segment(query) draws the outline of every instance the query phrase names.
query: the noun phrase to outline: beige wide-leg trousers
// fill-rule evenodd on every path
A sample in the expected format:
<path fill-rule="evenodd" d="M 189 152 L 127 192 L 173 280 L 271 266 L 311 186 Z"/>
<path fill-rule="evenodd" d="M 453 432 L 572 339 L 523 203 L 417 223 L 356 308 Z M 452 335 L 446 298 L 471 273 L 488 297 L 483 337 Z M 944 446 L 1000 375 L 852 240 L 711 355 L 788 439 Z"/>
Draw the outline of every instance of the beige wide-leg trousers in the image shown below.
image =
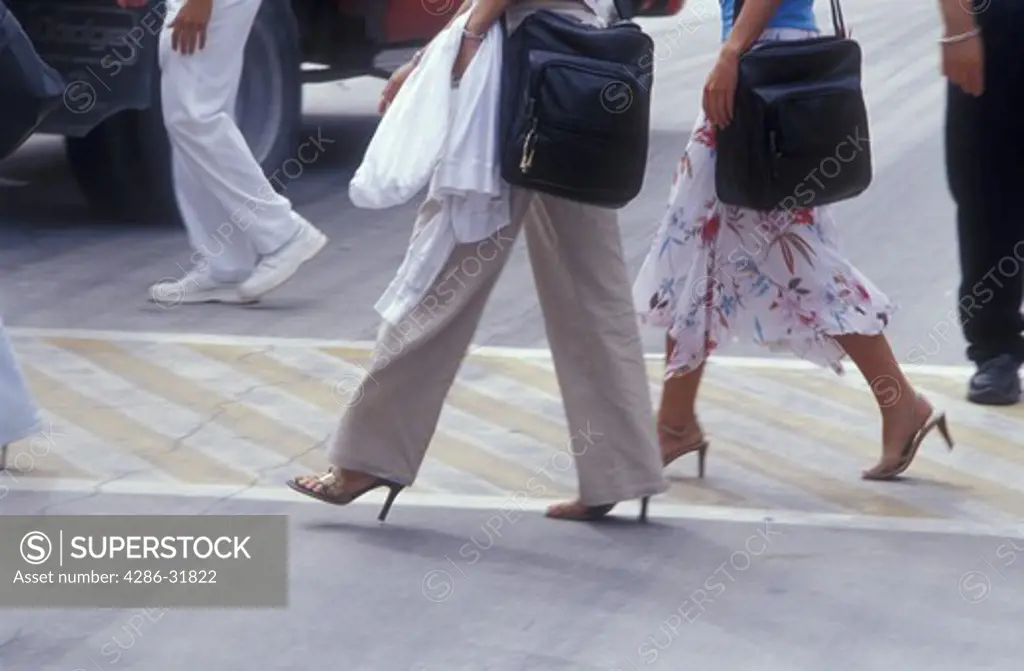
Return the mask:
<path fill-rule="evenodd" d="M 658 494 L 667 489 L 654 433 L 654 421 L 639 332 L 615 211 L 520 189 L 512 189 L 511 224 L 483 242 L 458 245 L 426 296 L 404 321 L 384 327 L 370 366 L 343 417 L 328 455 L 333 466 L 367 473 L 408 485 L 414 481 L 436 427 L 446 397 L 477 328 L 489 296 L 508 259 L 520 230 L 525 228 L 529 254 L 570 432 L 566 442 L 575 459 L 582 504 L 597 505 Z M 440 214 L 440 203 L 429 199 L 420 208 L 415 226 L 418 232 Z"/>

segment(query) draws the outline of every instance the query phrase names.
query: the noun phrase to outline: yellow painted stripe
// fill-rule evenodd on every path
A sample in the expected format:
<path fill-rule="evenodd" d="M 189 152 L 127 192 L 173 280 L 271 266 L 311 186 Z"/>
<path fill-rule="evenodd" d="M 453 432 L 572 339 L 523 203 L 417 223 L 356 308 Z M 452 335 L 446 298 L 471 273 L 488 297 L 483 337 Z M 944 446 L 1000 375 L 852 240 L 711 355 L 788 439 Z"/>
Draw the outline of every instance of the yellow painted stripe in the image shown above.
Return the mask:
<path fill-rule="evenodd" d="M 550 370 L 523 360 L 500 357 L 473 355 L 471 360 L 491 372 L 508 378 L 528 387 L 556 397 L 562 396 L 555 374 Z M 672 498 L 681 500 L 696 505 L 712 505 L 747 508 L 764 508 L 763 504 L 752 501 L 727 488 L 696 478 L 681 479 L 673 475 L 670 479 L 670 488 L 666 494 Z M 675 463 L 682 464 L 695 460 L 695 456 L 688 456 Z M 707 467 L 710 471 L 714 457 L 709 453 Z M 696 475 L 696 465 L 693 463 L 691 472 Z M 563 436 L 567 432 L 563 428 Z"/>
<path fill-rule="evenodd" d="M 543 486 L 545 492 L 557 496 L 566 491 L 542 473 L 537 473 L 508 460 L 493 455 L 442 431 L 436 431 L 430 446 L 430 455 L 450 467 L 479 478 L 501 489 L 512 492 L 522 491 L 532 485 L 537 491 Z M 189 345 L 196 351 L 234 368 L 244 374 L 272 385 L 284 385 L 283 389 L 328 412 L 341 414 L 343 409 L 331 386 L 258 351 L 243 347 L 214 345 Z M 547 464 L 539 464 L 537 468 L 541 469 Z"/>
<path fill-rule="evenodd" d="M 966 380 L 962 382 L 940 376 L 919 374 L 909 376 L 914 384 L 926 389 L 932 389 L 954 399 L 965 399 L 968 384 Z M 1024 422 L 1024 403 L 1010 406 L 983 406 L 986 410 L 1003 416 L 1012 421 L 1019 421 Z M 1014 454 L 1020 454 L 1019 450 L 1015 450 Z"/>
<path fill-rule="evenodd" d="M 861 391 L 841 385 L 836 381 L 820 376 L 807 376 L 802 378 L 790 372 L 772 374 L 772 379 L 777 379 L 784 384 L 799 387 L 826 398 L 835 396 L 841 392 L 844 398 L 841 402 L 865 413 L 869 416 L 877 417 L 879 412 L 877 406 L 867 388 Z M 1018 446 L 1005 439 L 981 428 L 956 423 L 956 415 L 949 415 L 950 430 L 955 442 L 961 442 L 977 450 L 1018 465 L 1024 467 L 1024 455 Z M 951 387 L 948 381 L 940 381 L 934 376 L 915 376 L 911 382 L 923 390 L 931 389 L 946 394 L 956 389 L 961 395 L 965 389 Z"/>
<path fill-rule="evenodd" d="M 779 408 L 765 405 L 757 398 L 732 388 L 717 388 L 705 378 L 701 390 L 702 397 L 709 399 L 714 395 L 716 401 L 725 407 L 761 422 L 772 425 L 820 443 L 822 447 L 849 454 L 865 455 L 865 468 L 873 466 L 881 454 L 880 444 L 874 444 L 846 431 L 840 426 L 804 412 L 798 407 Z M 943 483 L 943 488 L 957 490 L 959 496 L 972 498 L 1014 515 L 1024 515 L 1024 493 L 992 481 L 963 472 L 928 459 L 926 454 L 927 444 L 906 475 L 907 478 L 924 477 Z M 865 395 L 869 392 L 849 388 L 838 382 L 828 387 L 828 396 L 833 400 L 853 405 L 858 395 Z M 850 478 L 859 477 L 859 473 L 851 473 Z M 891 483 L 891 486 L 898 487 L 901 483 Z"/>
<path fill-rule="evenodd" d="M 41 405 L 67 421 L 91 433 L 111 446 L 134 454 L 166 473 L 184 482 L 203 484 L 251 484 L 250 477 L 196 451 L 183 446 L 178 441 L 153 431 L 144 425 L 126 416 L 113 407 L 74 391 L 56 379 L 37 370 L 29 364 L 24 366 L 26 376 Z"/>
<path fill-rule="evenodd" d="M 895 498 L 880 494 L 863 485 L 857 485 L 831 476 L 820 471 L 808 468 L 789 458 L 755 448 L 744 442 L 715 440 L 715 447 L 724 449 L 729 459 L 749 470 L 760 473 L 770 478 L 796 488 L 849 511 L 872 515 L 921 518 L 938 518 L 939 516 L 922 510 Z M 787 410 L 760 401 L 756 398 L 718 386 L 713 380 L 713 373 L 709 372 L 702 381 L 699 399 L 751 416 L 747 411 L 751 406 L 757 406 L 758 418 L 781 414 Z M 663 365 L 659 362 L 648 362 L 648 376 L 654 383 L 663 383 Z"/>
<path fill-rule="evenodd" d="M 56 427 L 54 436 L 48 441 L 44 438 L 37 439 L 34 449 L 32 437 L 9 444 L 6 465 L 9 472 L 0 476 L 0 490 L 9 483 L 23 478 L 60 479 L 78 479 L 92 481 L 97 479 L 97 474 L 86 472 L 67 461 L 58 454 L 61 447 L 60 428 Z M 38 396 L 35 389 L 31 389 L 34 396 Z"/>
<path fill-rule="evenodd" d="M 461 411 L 495 424 L 494 418 L 500 418 L 500 426 L 524 435 L 554 451 L 569 449 L 569 432 L 565 423 L 558 423 L 524 410 L 520 407 L 474 390 L 465 385 L 455 382 L 447 395 L 446 404 Z M 324 352 L 346 363 L 359 365 L 369 369 L 372 352 L 354 348 L 327 348 Z"/>
<path fill-rule="evenodd" d="M 235 400 L 227 398 L 174 373 L 171 369 L 154 364 L 109 341 L 50 338 L 47 343 L 67 350 L 151 393 L 206 417 L 241 437 L 266 447 L 289 459 L 315 471 L 325 471 L 328 465 L 322 449 L 322 442 L 280 423 L 251 407 Z"/>
<path fill-rule="evenodd" d="M 504 490 L 511 495 L 520 492 L 531 498 L 567 498 L 573 496 L 568 489 L 552 480 L 543 471 L 552 469 L 555 465 L 550 461 L 539 464 L 532 470 L 512 461 L 497 457 L 480 449 L 469 443 L 442 432 L 437 431 L 430 445 L 430 455 L 450 467 L 472 475 Z"/>

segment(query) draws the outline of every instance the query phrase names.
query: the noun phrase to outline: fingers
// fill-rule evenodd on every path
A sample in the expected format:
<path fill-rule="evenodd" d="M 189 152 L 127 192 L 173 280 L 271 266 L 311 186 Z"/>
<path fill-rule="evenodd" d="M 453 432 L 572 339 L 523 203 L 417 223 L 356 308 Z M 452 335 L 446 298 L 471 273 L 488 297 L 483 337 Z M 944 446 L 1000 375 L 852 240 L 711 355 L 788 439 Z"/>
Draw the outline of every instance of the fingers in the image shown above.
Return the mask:
<path fill-rule="evenodd" d="M 728 89 L 723 92 L 722 100 L 723 109 L 722 110 L 724 123 L 721 126 L 727 126 L 732 122 L 734 110 L 735 98 L 735 90 Z"/>
<path fill-rule="evenodd" d="M 381 94 L 380 100 L 378 106 L 378 113 L 383 115 L 387 110 L 396 95 L 398 87 L 398 82 L 393 76 L 386 84 L 384 89 Z"/>
<path fill-rule="evenodd" d="M 973 96 L 980 96 L 983 92 L 984 87 L 983 82 L 983 70 L 979 67 L 974 67 L 970 65 L 961 65 L 948 68 L 946 74 L 949 79 L 966 93 Z"/>
<path fill-rule="evenodd" d="M 703 104 L 706 116 L 711 123 L 717 127 L 724 127 L 728 125 L 731 120 L 731 103 L 729 96 L 726 92 L 712 89 L 705 89 Z"/>
<path fill-rule="evenodd" d="M 386 87 L 382 93 L 378 105 L 378 113 L 382 115 L 385 113 L 391 102 L 393 94 L 391 92 L 389 87 Z"/>
<path fill-rule="evenodd" d="M 978 65 L 968 68 L 967 76 L 967 92 L 975 96 L 980 96 L 983 92 L 984 88 L 983 75 L 983 68 Z"/>
<path fill-rule="evenodd" d="M 180 17 L 171 22 L 171 45 L 173 50 L 185 55 L 193 55 L 197 50 L 201 50 L 206 47 L 207 28 L 206 24 L 184 20 Z"/>

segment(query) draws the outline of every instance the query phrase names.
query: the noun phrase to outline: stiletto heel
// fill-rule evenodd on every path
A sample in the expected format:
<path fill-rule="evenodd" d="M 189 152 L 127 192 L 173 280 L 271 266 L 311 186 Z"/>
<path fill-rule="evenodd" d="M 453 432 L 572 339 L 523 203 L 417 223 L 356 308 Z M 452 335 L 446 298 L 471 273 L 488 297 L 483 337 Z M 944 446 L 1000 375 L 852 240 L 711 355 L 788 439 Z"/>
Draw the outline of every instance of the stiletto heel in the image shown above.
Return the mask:
<path fill-rule="evenodd" d="M 909 468 L 916 456 L 924 440 L 933 429 L 938 428 L 939 432 L 945 441 L 950 452 L 954 449 L 954 442 L 950 433 L 946 416 L 944 412 L 936 412 L 933 408 L 931 413 L 926 421 L 921 426 L 905 443 L 897 460 L 890 466 L 886 467 L 884 463 L 881 463 L 871 470 L 862 473 L 862 478 L 868 480 L 891 480 L 895 479 Z"/>
<path fill-rule="evenodd" d="M 9 445 L 4 445 L 0 446 L 0 471 L 5 471 L 8 453 Z"/>
<path fill-rule="evenodd" d="M 343 486 L 343 479 L 338 477 L 332 468 L 327 473 L 317 476 L 303 476 L 289 480 L 286 484 L 296 492 L 323 502 L 335 505 L 348 505 L 365 494 L 381 487 L 387 487 L 389 491 L 386 500 L 379 513 L 378 520 L 383 522 L 386 518 L 395 499 L 406 486 L 384 478 L 377 477 L 364 488 L 354 491 L 344 491 Z"/>
<path fill-rule="evenodd" d="M 955 445 L 948 427 L 946 416 L 943 412 L 936 420 L 935 424 L 946 443 L 949 451 L 953 450 Z"/>
<path fill-rule="evenodd" d="M 698 478 L 704 478 L 705 472 L 705 463 L 707 452 L 710 446 L 709 442 L 701 437 L 695 441 L 669 453 L 663 457 L 663 467 L 667 467 L 680 458 L 688 454 L 696 452 L 697 456 Z M 659 424 L 658 429 L 660 433 L 677 442 L 681 442 L 685 436 L 685 432 L 663 424 Z"/>
<path fill-rule="evenodd" d="M 550 518 L 574 521 L 599 521 L 608 517 L 610 513 L 618 503 L 613 503 L 590 506 L 583 506 L 576 502 L 567 504 L 557 504 L 549 507 L 545 515 Z M 645 496 L 640 499 L 640 513 L 638 519 L 639 523 L 646 523 L 650 496 Z"/>
<path fill-rule="evenodd" d="M 386 486 L 388 486 L 389 490 L 386 500 L 378 516 L 378 521 L 384 522 L 389 511 L 395 499 L 404 487 L 395 483 L 388 482 Z"/>

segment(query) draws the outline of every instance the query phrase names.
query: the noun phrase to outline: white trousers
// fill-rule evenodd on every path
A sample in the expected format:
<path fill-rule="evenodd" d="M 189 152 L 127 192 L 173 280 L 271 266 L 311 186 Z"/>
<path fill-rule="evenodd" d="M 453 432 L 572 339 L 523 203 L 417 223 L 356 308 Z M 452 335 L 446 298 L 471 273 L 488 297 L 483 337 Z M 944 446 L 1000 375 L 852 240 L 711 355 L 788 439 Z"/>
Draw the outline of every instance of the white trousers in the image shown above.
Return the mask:
<path fill-rule="evenodd" d="M 300 219 L 294 215 L 290 201 L 275 191 L 248 146 L 235 121 L 235 107 L 244 60 L 244 49 L 262 0 L 217 0 L 214 4 L 205 48 L 188 56 L 172 50 L 169 26 L 184 0 L 171 0 L 159 47 L 163 115 L 172 148 L 173 175 L 176 199 L 194 251 L 192 263 L 207 266 L 215 280 L 229 282 L 242 281 L 250 275 L 260 256 L 276 251 L 298 232 Z"/>
<path fill-rule="evenodd" d="M 13 349 L 6 335 L 2 320 L 0 318 L 0 446 L 25 438 L 37 429 L 40 420 L 36 406 L 27 389 L 19 367 L 15 359 Z"/>

